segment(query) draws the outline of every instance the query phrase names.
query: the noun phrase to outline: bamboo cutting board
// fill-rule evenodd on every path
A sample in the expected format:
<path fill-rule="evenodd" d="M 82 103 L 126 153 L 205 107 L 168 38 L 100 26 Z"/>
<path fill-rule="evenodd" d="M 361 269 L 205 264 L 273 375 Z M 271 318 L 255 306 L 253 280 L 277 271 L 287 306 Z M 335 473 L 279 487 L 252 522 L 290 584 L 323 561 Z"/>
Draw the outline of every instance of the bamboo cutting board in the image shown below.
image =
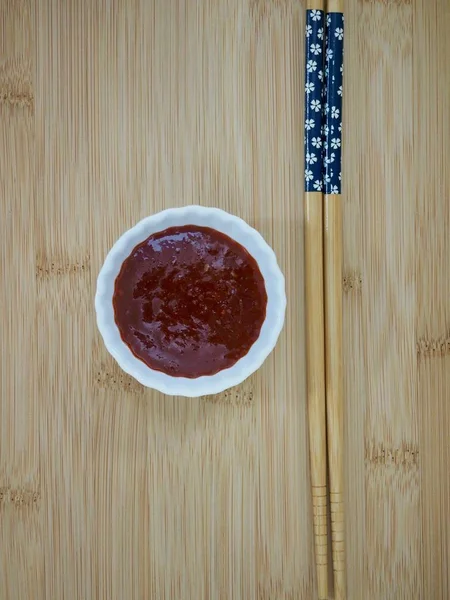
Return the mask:
<path fill-rule="evenodd" d="M 0 598 L 4 600 L 177 599 L 308 600 L 315 597 L 306 425 L 303 275 L 303 114 L 304 6 L 295 0 L 0 0 L 0 277 L 1 386 L 0 439 Z M 348 0 L 346 7 L 344 150 L 344 349 L 346 409 L 346 481 L 348 598 L 353 600 L 450 599 L 450 201 L 450 5 L 448 0 Z M 260 230 L 274 248 L 287 278 L 288 308 L 286 325 L 276 350 L 260 371 L 241 386 L 215 397 L 192 400 L 164 397 L 143 388 L 119 370 L 104 349 L 96 329 L 93 307 L 96 275 L 115 238 L 141 218 L 160 209 L 191 203 L 218 206 L 241 216 Z"/>

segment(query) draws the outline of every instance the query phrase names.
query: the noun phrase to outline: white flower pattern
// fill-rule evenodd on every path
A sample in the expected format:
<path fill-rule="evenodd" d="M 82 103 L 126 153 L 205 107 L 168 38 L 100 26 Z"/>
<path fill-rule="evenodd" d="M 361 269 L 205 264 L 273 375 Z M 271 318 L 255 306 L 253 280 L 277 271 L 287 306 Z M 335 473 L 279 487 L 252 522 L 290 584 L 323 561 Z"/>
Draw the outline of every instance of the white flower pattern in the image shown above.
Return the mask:
<path fill-rule="evenodd" d="M 306 191 L 324 191 L 328 194 L 340 193 L 341 185 L 341 143 L 342 87 L 343 71 L 342 66 L 344 35 L 343 15 L 339 13 L 328 13 L 326 20 L 323 11 L 307 9 L 305 53 L 305 108 L 304 131 L 305 135 L 304 176 Z M 326 81 L 327 85 L 322 84 Z"/>
<path fill-rule="evenodd" d="M 313 186 L 315 190 L 320 191 L 323 189 L 323 185 L 322 180 L 317 179 L 314 183 Z"/>
<path fill-rule="evenodd" d="M 306 157 L 305 158 L 306 162 L 308 165 L 313 164 L 317 162 L 317 158 L 316 154 L 311 152 L 312 153 L 306 153 Z"/>
<path fill-rule="evenodd" d="M 341 119 L 342 111 L 343 81 L 343 55 L 344 33 L 344 21 L 342 13 L 327 13 L 326 45 L 325 56 L 326 56 L 325 69 L 327 85 L 327 94 L 324 113 L 325 122 L 323 134 L 324 158 L 324 177 L 323 175 L 325 194 L 339 194 L 341 189 L 341 141 L 342 123 Z"/>
<path fill-rule="evenodd" d="M 305 136 L 306 140 L 304 160 L 305 168 L 305 190 L 312 191 L 315 181 L 322 180 L 322 170 L 323 166 L 322 157 L 321 121 L 322 107 L 322 93 L 323 87 L 319 74 L 323 72 L 324 54 L 323 34 L 324 30 L 324 12 L 319 10 L 307 10 L 306 38 L 305 49 L 306 56 L 305 61 Z M 319 35 L 322 30 L 322 41 Z M 320 146 L 317 145 L 317 140 L 320 140 Z"/>

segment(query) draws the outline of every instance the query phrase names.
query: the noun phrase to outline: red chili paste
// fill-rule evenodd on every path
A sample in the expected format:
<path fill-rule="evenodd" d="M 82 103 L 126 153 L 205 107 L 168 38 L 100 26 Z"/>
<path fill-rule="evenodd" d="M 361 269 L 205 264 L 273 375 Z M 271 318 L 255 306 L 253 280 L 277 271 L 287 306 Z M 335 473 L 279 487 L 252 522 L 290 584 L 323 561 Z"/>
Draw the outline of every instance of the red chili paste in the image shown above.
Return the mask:
<path fill-rule="evenodd" d="M 173 376 L 193 378 L 213 374 L 230 367 L 246 354 L 258 337 L 266 314 L 267 296 L 263 277 L 255 260 L 241 245 L 224 234 L 210 228 L 190 225 L 166 229 L 154 234 L 134 248 L 130 255 L 124 262 L 115 282 L 113 301 L 115 320 L 123 340 L 135 355 L 151 368 Z"/>

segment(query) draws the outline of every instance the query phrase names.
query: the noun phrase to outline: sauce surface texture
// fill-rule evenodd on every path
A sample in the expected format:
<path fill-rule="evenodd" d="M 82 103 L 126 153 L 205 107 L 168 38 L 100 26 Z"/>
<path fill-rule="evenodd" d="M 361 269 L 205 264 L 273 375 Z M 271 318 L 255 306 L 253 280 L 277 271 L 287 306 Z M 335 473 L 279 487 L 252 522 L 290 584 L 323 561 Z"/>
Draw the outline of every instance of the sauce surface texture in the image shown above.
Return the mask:
<path fill-rule="evenodd" d="M 189 225 L 170 228 L 152 235 L 133 249 L 130 255 L 124 262 L 115 282 L 113 301 L 115 320 L 123 340 L 135 355 L 151 368 L 173 376 L 193 378 L 213 374 L 230 367 L 246 354 L 258 337 L 266 314 L 267 296 L 263 277 L 255 260 L 241 245 L 227 236 L 211 228 Z"/>

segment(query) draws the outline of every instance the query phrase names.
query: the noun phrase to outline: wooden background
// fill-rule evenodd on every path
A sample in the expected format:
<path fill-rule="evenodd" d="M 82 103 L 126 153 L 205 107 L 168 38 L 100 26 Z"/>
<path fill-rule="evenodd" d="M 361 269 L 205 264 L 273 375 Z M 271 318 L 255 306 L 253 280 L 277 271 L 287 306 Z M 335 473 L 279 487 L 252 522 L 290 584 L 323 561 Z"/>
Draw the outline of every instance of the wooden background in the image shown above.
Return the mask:
<path fill-rule="evenodd" d="M 0 596 L 1 600 L 178 599 L 302 600 L 315 598 L 305 407 L 302 175 L 304 6 L 297 0 L 0 0 L 0 333 L 1 337 L 0 468 Z M 450 1 L 446 0 L 350 0 L 346 3 L 344 176 L 346 436 L 348 598 L 356 600 L 449 600 L 450 591 Z M 198 203 L 230 209 L 257 227 L 274 247 L 286 276 L 289 304 L 286 325 L 276 350 L 258 374 L 239 387 L 216 397 L 189 400 L 165 397 L 144 389 L 118 369 L 103 347 L 96 327 L 93 306 L 96 277 L 108 249 L 122 232 L 144 216 L 164 207 Z"/>

